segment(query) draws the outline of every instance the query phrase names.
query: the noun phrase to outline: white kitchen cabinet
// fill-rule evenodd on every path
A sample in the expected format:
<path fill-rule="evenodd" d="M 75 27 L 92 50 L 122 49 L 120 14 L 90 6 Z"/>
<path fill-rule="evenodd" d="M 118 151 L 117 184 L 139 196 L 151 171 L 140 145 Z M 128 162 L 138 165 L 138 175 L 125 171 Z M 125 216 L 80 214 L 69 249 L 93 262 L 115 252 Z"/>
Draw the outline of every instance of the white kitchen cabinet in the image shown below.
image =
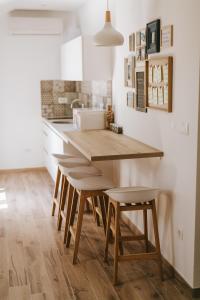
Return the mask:
<path fill-rule="evenodd" d="M 61 154 L 64 153 L 64 144 L 62 139 L 50 128 L 44 123 L 43 124 L 43 138 L 44 142 L 43 143 L 43 147 L 44 155 L 45 165 L 53 180 L 55 181 L 57 169 L 57 167 L 52 156 L 53 153 L 57 153 Z"/>
<path fill-rule="evenodd" d="M 90 80 L 112 80 L 112 48 L 106 47 L 98 47 L 94 46 L 93 42 L 93 38 L 89 36 L 80 36 L 67 42 L 62 46 L 61 51 L 61 80 L 73 80 L 77 81 Z"/>

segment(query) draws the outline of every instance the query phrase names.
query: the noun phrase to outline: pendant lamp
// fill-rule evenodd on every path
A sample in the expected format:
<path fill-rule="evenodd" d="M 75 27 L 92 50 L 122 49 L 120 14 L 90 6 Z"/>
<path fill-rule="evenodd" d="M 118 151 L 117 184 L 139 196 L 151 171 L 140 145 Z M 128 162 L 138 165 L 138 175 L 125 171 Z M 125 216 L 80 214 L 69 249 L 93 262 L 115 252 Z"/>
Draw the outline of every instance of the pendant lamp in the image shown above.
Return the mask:
<path fill-rule="evenodd" d="M 94 38 L 94 44 L 97 46 L 102 46 L 107 47 L 118 46 L 123 45 L 124 41 L 124 39 L 123 35 L 119 32 L 112 26 L 111 19 L 111 13 L 109 9 L 109 5 L 108 1 L 110 0 L 107 0 L 107 9 L 105 15 L 105 24 L 102 30 L 95 35 Z"/>

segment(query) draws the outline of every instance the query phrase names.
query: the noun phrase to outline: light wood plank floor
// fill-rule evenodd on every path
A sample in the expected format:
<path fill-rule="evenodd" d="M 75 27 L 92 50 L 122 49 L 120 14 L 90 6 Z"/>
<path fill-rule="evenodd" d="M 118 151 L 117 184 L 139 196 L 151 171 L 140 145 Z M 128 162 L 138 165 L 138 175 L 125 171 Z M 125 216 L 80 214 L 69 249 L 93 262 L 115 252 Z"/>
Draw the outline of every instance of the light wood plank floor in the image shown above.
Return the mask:
<path fill-rule="evenodd" d="M 47 172 L 42 170 L 14 173 L 0 174 L 0 300 L 68 300 L 74 299 L 81 300 L 132 300 L 165 299 L 170 300 L 191 299 L 189 289 L 177 280 L 169 278 L 169 275 L 165 272 L 166 281 L 160 282 L 155 262 L 123 263 L 119 269 L 119 276 L 120 284 L 116 287 L 112 286 L 112 258 L 110 254 L 109 266 L 103 262 L 104 244 L 104 235 L 102 227 L 97 228 L 91 215 L 84 215 L 84 225 L 79 254 L 80 263 L 75 266 L 72 265 L 72 258 L 73 248 L 66 249 L 63 244 L 63 232 L 58 233 L 56 229 L 56 218 L 51 217 L 51 200 L 53 188 L 51 180 Z M 133 250 L 137 251 L 143 246 L 134 242 L 132 245 L 126 245 L 126 252 Z M 123 225 L 123 231 L 127 231 L 127 227 Z"/>

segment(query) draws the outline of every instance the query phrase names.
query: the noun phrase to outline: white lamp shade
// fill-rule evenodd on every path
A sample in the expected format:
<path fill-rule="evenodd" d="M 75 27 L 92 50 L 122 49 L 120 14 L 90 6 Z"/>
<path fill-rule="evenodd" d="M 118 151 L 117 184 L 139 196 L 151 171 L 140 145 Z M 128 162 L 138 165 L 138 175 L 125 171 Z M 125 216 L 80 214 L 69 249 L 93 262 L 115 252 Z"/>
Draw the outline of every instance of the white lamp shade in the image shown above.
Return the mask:
<path fill-rule="evenodd" d="M 122 34 L 113 28 L 111 22 L 106 22 L 102 30 L 95 35 L 94 38 L 94 44 L 97 46 L 103 46 L 107 47 L 112 46 L 119 46 L 123 44 L 124 42 L 124 38 Z"/>

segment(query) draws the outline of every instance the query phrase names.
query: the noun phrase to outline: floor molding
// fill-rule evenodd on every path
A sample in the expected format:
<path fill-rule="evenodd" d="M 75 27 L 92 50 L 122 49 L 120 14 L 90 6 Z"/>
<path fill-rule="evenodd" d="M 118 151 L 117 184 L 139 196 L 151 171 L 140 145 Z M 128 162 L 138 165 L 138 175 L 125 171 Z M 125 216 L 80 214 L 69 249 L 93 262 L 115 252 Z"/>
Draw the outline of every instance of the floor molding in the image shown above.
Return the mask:
<path fill-rule="evenodd" d="M 35 171 L 37 171 L 35 172 L 40 171 L 38 172 L 43 171 L 47 169 L 44 167 L 32 167 L 34 168 L 29 168 L 13 169 L 0 169 L 0 174 L 5 174 L 14 173 L 29 172 Z"/>
<path fill-rule="evenodd" d="M 192 290 L 192 297 L 195 298 L 199 298 L 200 296 L 200 288 L 195 288 L 193 289 Z"/>
<path fill-rule="evenodd" d="M 175 269 L 162 255 L 162 258 L 165 270 L 167 271 L 167 274 L 169 278 L 175 278 L 180 282 L 185 285 L 189 288 L 191 292 L 191 296 L 194 298 L 196 298 L 200 297 L 200 288 L 193 289 Z M 122 219 L 123 221 L 129 228 L 134 234 L 140 235 L 142 234 L 141 232 L 135 224 L 124 214 L 122 214 Z M 153 249 L 154 247 L 154 246 L 149 240 L 149 244 L 150 244 Z"/>

